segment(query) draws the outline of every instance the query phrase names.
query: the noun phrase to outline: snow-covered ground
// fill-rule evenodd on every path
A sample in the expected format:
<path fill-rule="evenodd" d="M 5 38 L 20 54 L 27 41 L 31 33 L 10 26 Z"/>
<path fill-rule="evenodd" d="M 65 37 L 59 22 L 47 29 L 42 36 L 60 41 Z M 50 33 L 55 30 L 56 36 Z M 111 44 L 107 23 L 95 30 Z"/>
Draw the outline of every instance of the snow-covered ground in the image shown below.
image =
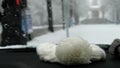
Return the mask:
<path fill-rule="evenodd" d="M 97 25 L 82 25 L 74 26 L 69 29 L 70 37 L 77 36 L 81 37 L 85 39 L 90 43 L 101 44 L 111 44 L 114 39 L 116 38 L 120 38 L 120 25 L 113 24 L 107 25 L 109 24 L 105 25 L 103 24 L 99 25 L 95 24 Z M 49 33 L 38 37 L 36 37 L 32 40 L 29 42 L 28 43 L 26 46 L 22 45 L 17 45 L 4 47 L 0 47 L 0 49 L 12 48 L 12 49 L 16 48 L 20 48 L 33 47 L 33 48 L 40 44 L 45 42 L 49 42 L 57 44 L 59 43 L 59 41 L 65 38 L 66 38 L 66 30 L 60 30 L 53 33 Z"/>

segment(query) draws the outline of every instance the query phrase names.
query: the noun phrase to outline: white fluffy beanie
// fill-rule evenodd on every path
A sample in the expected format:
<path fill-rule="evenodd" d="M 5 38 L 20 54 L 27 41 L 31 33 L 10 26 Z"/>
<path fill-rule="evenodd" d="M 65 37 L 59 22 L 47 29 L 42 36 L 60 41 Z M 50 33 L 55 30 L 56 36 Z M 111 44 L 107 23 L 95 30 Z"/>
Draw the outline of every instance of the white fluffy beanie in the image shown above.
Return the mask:
<path fill-rule="evenodd" d="M 83 38 L 75 37 L 70 37 L 72 38 L 68 38 L 62 41 L 56 48 L 56 53 L 55 53 L 57 58 L 58 58 L 59 61 L 63 64 L 71 65 L 72 64 L 87 64 L 91 63 L 90 59 L 91 59 L 90 55 L 92 51 L 90 45 L 87 41 L 82 39 Z"/>
<path fill-rule="evenodd" d="M 106 57 L 106 55 L 103 49 L 102 49 L 96 45 L 92 44 L 90 44 L 85 40 L 81 38 L 77 37 L 73 37 L 65 39 L 62 41 L 57 45 L 50 43 L 46 43 L 40 44 L 40 45 L 36 47 L 37 54 L 39 55 L 40 59 L 45 61 L 52 62 L 56 62 L 67 65 L 71 65 L 82 64 L 87 64 L 91 63 L 91 60 L 96 61 L 100 61 L 98 60 L 105 59 Z"/>

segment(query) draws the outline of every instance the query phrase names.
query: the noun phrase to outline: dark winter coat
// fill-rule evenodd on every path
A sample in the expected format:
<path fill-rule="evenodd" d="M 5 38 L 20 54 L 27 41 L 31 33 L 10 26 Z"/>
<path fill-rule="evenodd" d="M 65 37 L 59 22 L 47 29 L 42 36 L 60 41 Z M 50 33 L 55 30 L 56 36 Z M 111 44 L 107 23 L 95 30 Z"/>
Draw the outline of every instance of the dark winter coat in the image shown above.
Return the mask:
<path fill-rule="evenodd" d="M 2 6 L 4 10 L 2 20 L 2 29 L 3 27 L 2 36 L 2 41 L 1 42 L 2 46 L 9 45 L 24 44 L 26 44 L 26 40 L 23 35 L 23 32 L 21 28 L 21 7 L 20 6 L 16 4 L 16 0 L 3 0 L 2 5 Z"/>
<path fill-rule="evenodd" d="M 17 6 L 16 1 L 17 0 L 3 0 L 2 5 L 3 9 L 8 8 L 13 8 Z"/>
<path fill-rule="evenodd" d="M 20 4 L 19 2 L 19 6 L 16 2 L 16 0 L 3 0 L 2 5 L 2 6 L 4 9 L 7 8 L 11 8 L 20 7 L 22 9 L 27 7 L 27 0 L 19 0 Z"/>

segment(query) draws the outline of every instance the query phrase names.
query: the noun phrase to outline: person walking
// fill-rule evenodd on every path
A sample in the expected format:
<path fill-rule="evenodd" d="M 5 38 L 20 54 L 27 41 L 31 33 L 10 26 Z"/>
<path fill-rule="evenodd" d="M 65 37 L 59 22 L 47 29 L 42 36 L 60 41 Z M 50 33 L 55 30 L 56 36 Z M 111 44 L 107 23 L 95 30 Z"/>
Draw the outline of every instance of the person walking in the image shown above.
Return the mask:
<path fill-rule="evenodd" d="M 3 31 L 2 30 L 2 35 L 1 46 L 12 45 L 26 45 L 27 43 L 26 44 L 27 41 L 22 30 L 21 25 L 21 18 L 22 20 L 21 15 L 21 8 L 22 10 L 21 5 L 21 0 L 3 0 L 2 2 L 2 6 L 4 13 L 3 11 L 3 16 L 1 20 Z"/>

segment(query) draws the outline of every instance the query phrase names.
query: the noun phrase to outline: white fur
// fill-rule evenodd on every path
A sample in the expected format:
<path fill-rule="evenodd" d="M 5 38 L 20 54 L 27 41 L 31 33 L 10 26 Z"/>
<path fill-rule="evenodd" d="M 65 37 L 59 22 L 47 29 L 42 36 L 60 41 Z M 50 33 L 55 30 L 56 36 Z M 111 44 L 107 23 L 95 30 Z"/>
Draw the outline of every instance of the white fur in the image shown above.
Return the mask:
<path fill-rule="evenodd" d="M 92 50 L 92 54 L 91 57 L 92 55 L 91 60 L 95 61 L 102 60 L 106 59 L 106 54 L 104 50 L 98 46 L 94 44 L 89 45 L 91 46 Z"/>
<path fill-rule="evenodd" d="M 40 44 L 40 45 L 36 47 L 37 54 L 38 54 L 41 60 L 52 62 L 57 62 L 57 59 L 55 55 L 56 45 L 51 43 L 42 43 L 44 44 Z"/>
<path fill-rule="evenodd" d="M 80 38 L 74 37 L 70 38 L 68 38 L 63 41 L 59 44 L 60 45 L 56 47 L 56 56 L 61 63 L 64 64 L 70 65 L 73 64 L 87 64 L 91 63 L 90 59 L 91 59 L 90 55 L 92 51 L 90 47 L 88 42 Z"/>
<path fill-rule="evenodd" d="M 96 45 L 92 44 L 91 45 L 85 40 L 81 38 L 77 37 L 73 37 L 65 39 L 64 40 L 60 42 L 57 46 L 55 44 L 49 43 L 45 43 L 39 45 L 39 47 L 38 45 L 36 49 L 37 53 L 40 57 L 40 59 L 44 60 L 45 61 L 54 62 L 58 62 L 62 64 L 70 65 L 77 64 L 87 64 L 91 63 L 91 60 L 96 61 L 103 59 L 107 58 L 106 57 L 106 55 L 103 49 L 102 49 Z"/>

